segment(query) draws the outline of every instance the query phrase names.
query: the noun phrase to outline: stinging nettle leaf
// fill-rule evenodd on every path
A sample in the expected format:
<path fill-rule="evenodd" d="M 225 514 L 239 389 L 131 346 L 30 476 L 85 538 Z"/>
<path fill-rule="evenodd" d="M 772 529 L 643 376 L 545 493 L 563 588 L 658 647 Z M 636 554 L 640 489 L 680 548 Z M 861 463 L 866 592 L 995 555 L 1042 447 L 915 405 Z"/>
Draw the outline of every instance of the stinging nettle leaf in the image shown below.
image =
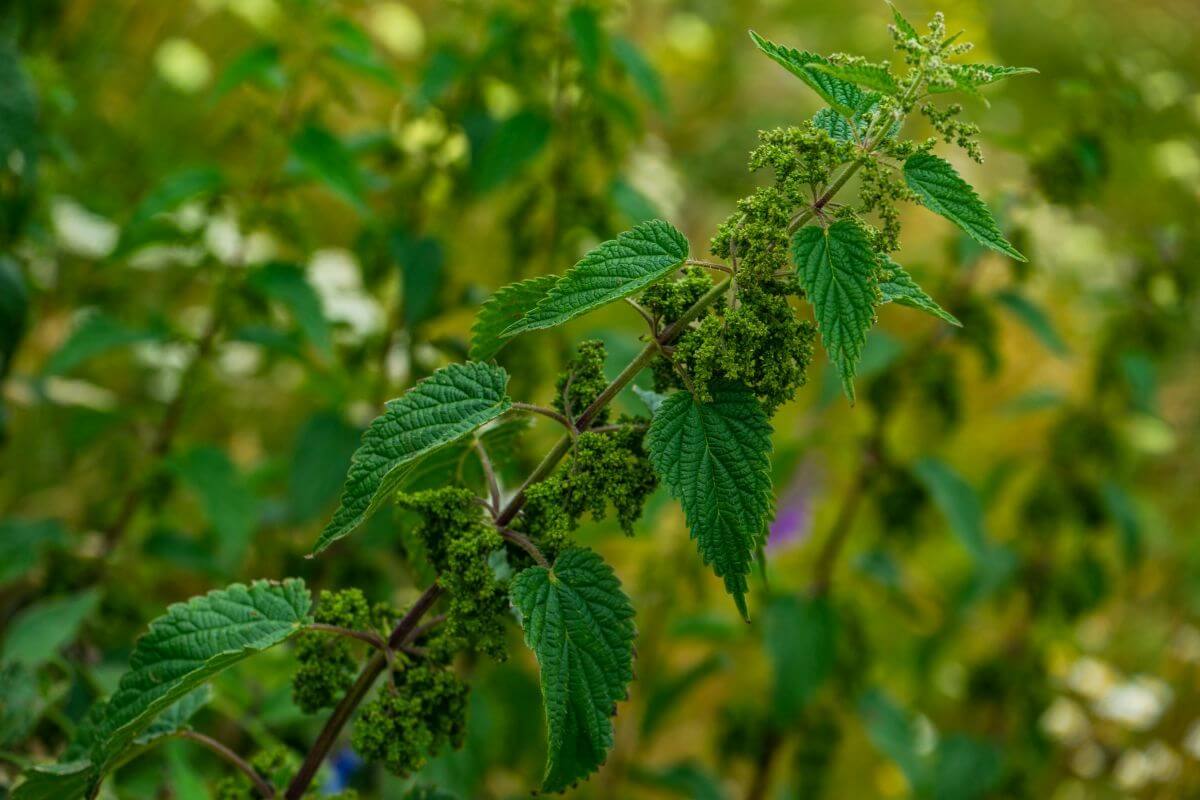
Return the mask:
<path fill-rule="evenodd" d="M 923 205 L 953 222 L 980 244 L 1023 262 L 1029 260 L 1013 247 L 1002 234 L 992 214 L 970 185 L 960 177 L 951 164 L 940 157 L 927 153 L 918 153 L 905 160 L 904 171 L 906 183 L 919 197 Z"/>
<path fill-rule="evenodd" d="M 752 391 L 739 384 L 725 383 L 712 388 L 712 402 L 700 403 L 688 392 L 678 392 L 667 397 L 655 413 L 646 440 L 652 465 L 673 495 L 680 500 L 692 538 L 696 539 L 701 558 L 722 579 L 743 618 L 749 619 L 745 597 L 755 550 L 762 540 L 772 505 L 769 456 L 771 428 L 765 412 Z"/>
<path fill-rule="evenodd" d="M 892 96 L 900 95 L 900 88 L 895 78 L 887 67 L 881 64 L 863 63 L 841 64 L 826 62 L 815 62 L 807 67 L 807 71 L 817 71 L 841 80 Z"/>
<path fill-rule="evenodd" d="M 553 286 L 542 300 L 522 318 L 503 331 L 501 335 L 509 337 L 528 331 L 554 327 L 605 305 L 636 293 L 671 273 L 685 261 L 690 250 L 685 236 L 668 223 L 660 220 L 651 220 L 618 235 L 616 239 L 606 241 L 587 254 Z"/>
<path fill-rule="evenodd" d="M 506 396 L 508 376 L 504 369 L 490 364 L 469 362 L 448 365 L 417 384 L 400 398 L 388 402 L 385 413 L 372 422 L 352 460 L 339 507 L 319 538 L 313 551 L 314 555 L 351 532 L 377 510 L 388 497 L 400 489 L 420 459 L 466 435 L 509 410 L 512 401 Z"/>
<path fill-rule="evenodd" d="M 875 319 L 874 306 L 879 298 L 874 273 L 876 258 L 866 234 L 857 223 L 849 219 L 841 219 L 826 228 L 808 225 L 796 232 L 792 244 L 792 255 L 799 281 L 814 309 L 817 323 L 826 351 L 841 375 L 843 388 L 852 403 L 855 397 L 853 382 L 868 332 Z"/>
<path fill-rule="evenodd" d="M 812 68 L 816 64 L 829 65 L 828 60 L 819 55 L 777 44 L 760 36 L 755 31 L 750 31 L 751 38 L 761 51 L 804 82 L 836 110 L 850 117 L 878 101 L 878 95 L 874 93 L 865 93 L 853 83 L 835 76 Z"/>
<path fill-rule="evenodd" d="M 897 30 L 909 39 L 920 39 L 919 34 L 913 25 L 905 18 L 894 4 L 889 2 L 888 4 L 893 13 L 894 24 Z"/>
<path fill-rule="evenodd" d="M 612 718 L 618 702 L 625 699 L 633 675 L 634 611 L 613 571 L 595 552 L 581 548 L 563 549 L 552 568 L 534 567 L 524 570 L 511 580 L 511 600 L 521 619 L 526 642 L 538 659 L 548 734 L 548 750 L 543 789 L 548 792 L 562 791 L 591 774 L 603 763 L 613 743 Z"/>
<path fill-rule="evenodd" d="M 249 586 L 238 584 L 171 606 L 165 615 L 151 622 L 147 633 L 139 639 L 130 658 L 130 669 L 121 679 L 98 728 L 90 760 L 103 772 L 113 764 L 127 746 L 146 731 L 161 713 L 221 671 L 243 659 L 283 642 L 307 624 L 311 598 L 302 580 L 290 579 L 281 582 L 257 581 Z"/>
<path fill-rule="evenodd" d="M 944 93 L 959 90 L 974 94 L 978 88 L 1011 77 L 1040 73 L 1037 69 L 1025 67 L 1017 67 L 982 64 L 954 64 L 946 66 L 954 82 L 954 86 L 931 84 L 928 89 L 932 93 Z"/>
<path fill-rule="evenodd" d="M 496 291 L 482 306 L 471 330 L 470 359 L 474 361 L 485 361 L 494 357 L 504 346 L 510 337 L 503 335 L 505 331 L 542 300 L 559 279 L 556 275 L 545 275 L 510 284 Z"/>
<path fill-rule="evenodd" d="M 962 322 L 945 310 L 920 287 L 906 270 L 888 258 L 886 269 L 880 274 L 879 287 L 883 303 L 893 302 L 918 309 L 937 317 L 954 326 L 962 327 Z"/>
<path fill-rule="evenodd" d="M 66 755 L 68 761 L 34 767 L 14 794 L 14 800 L 76 800 L 93 794 L 106 775 L 156 740 L 180 729 L 208 698 L 204 685 L 219 672 L 246 658 L 285 641 L 308 624 L 311 597 L 302 580 L 289 579 L 282 582 L 258 581 L 248 586 L 239 583 L 169 607 L 166 614 L 151 622 L 147 633 L 139 639 L 130 658 L 130 669 L 121 678 L 115 695 L 89 713 Z"/>

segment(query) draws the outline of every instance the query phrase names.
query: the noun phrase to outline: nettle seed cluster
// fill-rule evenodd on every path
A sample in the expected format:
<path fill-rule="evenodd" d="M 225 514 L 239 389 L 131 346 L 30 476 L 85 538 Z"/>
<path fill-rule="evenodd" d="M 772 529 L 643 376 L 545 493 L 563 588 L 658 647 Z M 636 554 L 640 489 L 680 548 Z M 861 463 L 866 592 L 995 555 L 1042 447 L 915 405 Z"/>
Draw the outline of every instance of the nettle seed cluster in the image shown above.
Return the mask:
<path fill-rule="evenodd" d="M 899 203 L 914 201 L 945 217 L 986 248 L 1023 260 L 969 184 L 933 149 L 940 137 L 978 160 L 977 127 L 960 121 L 961 106 L 938 107 L 932 102 L 948 89 L 974 94 L 984 85 L 1028 70 L 956 62 L 971 47 L 948 35 L 940 13 L 920 35 L 897 11 L 891 31 L 907 71 L 849 56 L 824 57 L 778 45 L 752 33 L 755 45 L 829 104 L 800 125 L 763 132 L 748 161 L 751 171 L 769 171 L 772 180 L 741 201 L 710 241 L 714 262 L 690 258 L 687 238 L 666 221 L 647 221 L 593 249 L 562 277 L 544 276 L 503 287 L 481 307 L 472 335 L 470 362 L 445 366 L 392 402 L 368 428 L 352 461 L 339 508 L 315 545 L 315 555 L 348 536 L 382 506 L 394 503 L 418 520 L 411 537 L 436 579 L 407 610 L 374 605 L 357 589 L 322 593 L 314 608 L 301 581 L 236 585 L 172 608 L 133 654 L 141 669 L 155 657 L 170 657 L 170 631 L 228 620 L 235 629 L 213 632 L 211 660 L 223 665 L 297 635 L 293 699 L 305 713 L 333 707 L 323 731 L 298 766 L 292 753 L 264 753 L 228 786 L 227 800 L 250 787 L 269 797 L 286 782 L 286 800 L 304 797 L 344 726 L 352 723 L 351 743 L 362 757 L 406 777 L 440 752 L 461 745 L 468 720 L 467 668 L 482 656 L 504 660 L 514 616 L 539 664 L 549 748 L 542 790 L 563 791 L 600 768 L 614 742 L 611 718 L 634 678 L 634 609 L 610 565 L 572 538 L 583 517 L 613 518 L 628 535 L 659 484 L 678 499 L 697 550 L 748 622 L 751 573 L 762 558 L 772 508 L 770 418 L 805 384 L 818 337 L 851 402 L 862 349 L 881 305 L 896 302 L 958 325 L 893 258 L 900 246 Z M 647 326 L 641 351 L 612 379 L 605 372 L 606 349 L 600 341 L 582 341 L 556 380 L 550 406 L 512 401 L 508 373 L 496 360 L 510 340 L 561 325 L 608 304 L 627 301 Z M 565 428 L 560 439 L 521 483 L 506 487 L 487 450 L 514 444 L 498 434 L 512 415 L 537 414 Z M 145 697 L 182 699 L 195 684 L 143 668 L 114 699 L 116 726 L 126 732 L 154 721 L 152 712 L 134 713 Z M 656 390 L 638 390 L 650 414 L 615 418 L 609 404 L 647 368 Z M 102 745 L 71 767 L 95 787 L 119 757 Z M 921 142 L 899 139 L 902 124 L 917 110 L 938 136 Z M 460 467 L 477 464 L 485 490 L 476 492 Z M 436 490 L 406 491 L 417 472 Z"/>

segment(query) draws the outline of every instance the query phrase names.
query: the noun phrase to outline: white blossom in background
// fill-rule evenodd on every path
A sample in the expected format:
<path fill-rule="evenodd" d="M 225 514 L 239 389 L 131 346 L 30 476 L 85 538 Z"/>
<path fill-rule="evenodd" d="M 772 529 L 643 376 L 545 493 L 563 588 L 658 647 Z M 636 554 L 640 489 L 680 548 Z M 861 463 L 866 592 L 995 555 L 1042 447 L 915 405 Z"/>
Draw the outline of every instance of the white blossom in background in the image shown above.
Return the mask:
<path fill-rule="evenodd" d="M 1067 745 L 1077 744 L 1088 738 L 1091 730 L 1091 725 L 1086 713 L 1078 703 L 1066 697 L 1061 696 L 1056 698 L 1039 719 L 1041 729 L 1048 737 Z"/>
<path fill-rule="evenodd" d="M 422 52 L 425 42 L 425 29 L 420 17 L 408 6 L 399 2 L 376 2 L 370 8 L 368 30 L 388 51 L 401 58 L 414 58 Z"/>
<path fill-rule="evenodd" d="M 219 261 L 226 264 L 235 264 L 244 263 L 245 242 L 236 220 L 231 213 L 224 212 L 209 218 L 204 231 L 204 243 L 210 253 Z"/>
<path fill-rule="evenodd" d="M 1097 659 L 1090 657 L 1082 657 L 1072 663 L 1066 677 L 1066 684 L 1073 691 L 1091 700 L 1096 700 L 1102 697 L 1117 683 L 1118 677 L 1115 671 L 1107 664 Z"/>
<path fill-rule="evenodd" d="M 673 218 L 678 216 L 682 205 L 685 193 L 681 178 L 671 165 L 666 150 L 666 146 L 661 141 L 650 139 L 640 149 L 631 154 L 627 175 L 630 185 L 649 200 L 664 217 Z"/>
<path fill-rule="evenodd" d="M 1094 779 L 1102 773 L 1107 763 L 1107 758 L 1103 748 L 1095 742 L 1088 741 L 1073 751 L 1069 760 L 1069 766 L 1074 773 L 1084 779 Z"/>
<path fill-rule="evenodd" d="M 164 40 L 156 52 L 154 61 L 157 71 L 164 81 L 178 91 L 189 94 L 199 92 L 209 84 L 212 76 L 212 66 L 209 57 L 202 49 L 189 39 L 177 37 Z"/>
<path fill-rule="evenodd" d="M 1156 740 L 1144 749 L 1144 753 L 1147 759 L 1151 779 L 1160 783 L 1170 784 L 1179 777 L 1182 767 L 1182 759 L 1171 747 L 1161 740 Z"/>
<path fill-rule="evenodd" d="M 100 386 L 86 381 L 66 378 L 59 376 L 49 376 L 44 380 L 43 389 L 46 397 L 55 405 L 83 407 L 98 411 L 112 411 L 118 406 L 118 398 L 114 393 Z"/>
<path fill-rule="evenodd" d="M 1200 761 L 1200 719 L 1196 719 L 1189 727 L 1185 735 L 1182 745 L 1183 750 L 1193 759 Z"/>
<path fill-rule="evenodd" d="M 222 344 L 218 356 L 218 364 L 221 371 L 227 376 L 233 378 L 242 378 L 249 377 L 257 373 L 263 362 L 262 346 L 250 342 L 230 341 Z"/>
<path fill-rule="evenodd" d="M 51 219 L 57 242 L 64 251 L 83 258 L 100 259 L 112 254 L 119 240 L 119 228 L 109 220 L 88 210 L 71 198 L 55 197 L 51 205 Z"/>
<path fill-rule="evenodd" d="M 335 332 L 340 341 L 355 343 L 381 331 L 384 326 L 384 313 L 380 304 L 363 289 L 358 263 L 352 254 L 344 250 L 330 249 L 315 252 L 308 265 L 307 276 L 321 300 L 323 311 L 331 322 L 344 324 L 346 328 Z"/>
<path fill-rule="evenodd" d="M 1123 753 L 1114 768 L 1113 777 L 1119 787 L 1126 791 L 1136 791 L 1144 787 L 1151 779 L 1152 775 L 1149 761 L 1144 753 L 1134 748 Z"/>
<path fill-rule="evenodd" d="M 193 348 L 188 344 L 177 342 L 150 342 L 135 343 L 133 352 L 138 363 L 151 371 L 147 389 L 150 395 L 160 402 L 168 402 L 178 391 L 182 374 L 193 356 Z"/>
<path fill-rule="evenodd" d="M 1093 710 L 1097 715 L 1115 722 L 1135 731 L 1147 730 L 1155 725 L 1170 704 L 1172 697 L 1171 689 L 1161 680 L 1145 676 L 1140 676 L 1114 686 L 1093 703 Z"/>
<path fill-rule="evenodd" d="M 244 240 L 244 249 L 242 263 L 249 265 L 262 264 L 277 258 L 280 251 L 279 243 L 271 232 L 263 230 L 259 230 L 250 233 Z"/>

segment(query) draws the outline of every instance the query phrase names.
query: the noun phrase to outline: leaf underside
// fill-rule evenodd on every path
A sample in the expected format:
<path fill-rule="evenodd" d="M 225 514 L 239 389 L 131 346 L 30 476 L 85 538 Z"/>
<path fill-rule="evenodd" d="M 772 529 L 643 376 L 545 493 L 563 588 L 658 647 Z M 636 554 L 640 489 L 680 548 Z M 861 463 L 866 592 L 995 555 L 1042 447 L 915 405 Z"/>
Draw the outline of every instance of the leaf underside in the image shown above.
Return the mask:
<path fill-rule="evenodd" d="M 417 384 L 403 396 L 388 403 L 385 413 L 372 422 L 352 460 L 339 507 L 319 538 L 313 552 L 318 553 L 351 532 L 377 510 L 388 497 L 402 487 L 419 460 L 505 413 L 512 405 L 506 394 L 508 375 L 502 368 L 489 364 L 469 362 L 448 365 Z"/>
<path fill-rule="evenodd" d="M 923 205 L 954 223 L 976 241 L 984 246 L 1023 262 L 1027 260 L 1003 235 L 990 211 L 969 184 L 961 178 L 950 163 L 939 157 L 928 153 L 918 153 L 905 160 L 904 171 L 906 183 L 919 197 Z"/>
<path fill-rule="evenodd" d="M 538 659 L 548 734 L 548 756 L 542 788 L 548 792 L 561 792 L 593 772 L 603 763 L 613 743 L 612 721 L 617 702 L 627 698 L 627 688 L 633 677 L 634 612 L 613 571 L 595 552 L 580 547 L 562 550 L 552 568 L 532 567 L 516 575 L 510 586 L 512 602 L 520 616 L 526 642 Z"/>
<path fill-rule="evenodd" d="M 962 322 L 945 310 L 922 289 L 903 267 L 888 259 L 885 276 L 878 282 L 883 304 L 892 302 L 921 310 L 935 316 L 952 325 L 962 328 Z"/>
<path fill-rule="evenodd" d="M 835 222 L 827 228 L 808 226 L 800 229 L 793 238 L 792 254 L 799 281 L 814 309 L 817 323 L 826 351 L 841 375 L 843 388 L 852 403 L 855 397 L 853 382 L 868 332 L 875 318 L 874 309 L 877 297 L 874 269 L 876 260 L 865 232 L 854 220 L 844 219 Z"/>
<path fill-rule="evenodd" d="M 549 328 L 562 324 L 602 306 L 634 294 L 671 273 L 686 260 L 689 250 L 687 239 L 670 224 L 660 220 L 650 220 L 603 243 L 587 254 L 552 287 L 548 292 L 526 315 L 503 331 L 502 336 L 509 337 L 529 331 Z"/>
<path fill-rule="evenodd" d="M 711 565 L 716 575 L 722 578 L 741 615 L 749 619 L 745 596 L 755 551 L 761 543 L 772 505 L 769 458 L 771 429 L 765 412 L 752 391 L 739 384 L 725 383 L 712 388 L 712 402 L 699 404 L 689 392 L 678 392 L 667 397 L 655 413 L 646 439 L 652 464 L 673 495 L 680 500 L 693 539 L 705 564 Z"/>
<path fill-rule="evenodd" d="M 515 323 L 528 311 L 544 298 L 550 289 L 558 280 L 557 276 L 545 275 L 510 284 L 496 291 L 482 306 L 471 330 L 471 339 L 469 358 L 474 361 L 486 361 L 494 357 L 506 344 L 509 337 L 504 335 L 504 331 Z"/>

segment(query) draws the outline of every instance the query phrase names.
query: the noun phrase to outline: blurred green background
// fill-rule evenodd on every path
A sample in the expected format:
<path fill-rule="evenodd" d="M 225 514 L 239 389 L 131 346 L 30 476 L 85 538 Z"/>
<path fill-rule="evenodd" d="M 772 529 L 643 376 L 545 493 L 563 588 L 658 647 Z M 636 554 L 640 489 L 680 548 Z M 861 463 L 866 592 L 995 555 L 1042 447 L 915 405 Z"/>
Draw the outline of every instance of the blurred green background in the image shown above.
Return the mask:
<path fill-rule="evenodd" d="M 381 514 L 360 537 L 314 561 L 303 559 L 331 510 L 360 431 L 389 398 L 445 363 L 464 359 L 473 314 L 488 293 L 515 279 L 567 269 L 586 249 L 641 220 L 659 215 L 686 231 L 696 252 L 757 180 L 745 167 L 758 130 L 803 122 L 820 102 L 752 46 L 748 28 L 797 48 L 888 57 L 890 12 L 883 2 L 737 1 L 5 0 L 0 30 L 0 788 L 26 763 L 55 757 L 92 700 L 110 693 L 138 632 L 168 604 L 239 579 L 301 575 L 314 589 L 361 585 L 372 599 L 408 603 L 421 586 L 400 515 Z M 614 563 L 638 610 L 637 680 L 616 718 L 617 745 L 601 773 L 570 796 L 604 798 L 1184 798 L 1200 796 L 1200 323 L 1200 6 L 1191 0 L 903 1 L 913 21 L 939 10 L 976 45 L 977 60 L 1040 69 L 963 102 L 984 131 L 985 165 L 958 162 L 1032 263 L 1018 266 L 978 249 L 933 214 L 905 217 L 904 264 L 965 325 L 961 332 L 889 305 L 867 346 L 856 408 L 849 408 L 820 358 L 798 400 L 775 417 L 776 522 L 748 627 L 695 555 L 680 514 L 660 490 L 631 540 L 611 525 L 586 526 L 580 537 Z M 535 663 L 517 646 L 509 663 L 462 663 L 474 686 L 467 744 L 404 783 L 339 755 L 325 782 L 386 799 L 431 784 L 460 799 L 522 797 L 538 782 L 544 752 Z M 280 742 L 304 748 L 320 725 L 290 703 L 291 655 L 281 649 L 225 675 L 199 725 L 244 753 Z M 603 338 L 616 368 L 637 348 L 640 320 L 619 306 L 555 333 L 520 339 L 502 353 L 517 398 L 544 402 L 577 337 Z M 181 741 L 125 766 L 105 791 L 119 798 L 205 798 L 225 767 Z M 542 422 L 520 440 L 510 487 L 556 436 Z M 844 540 L 828 593 L 811 595 L 819 554 Z"/>

